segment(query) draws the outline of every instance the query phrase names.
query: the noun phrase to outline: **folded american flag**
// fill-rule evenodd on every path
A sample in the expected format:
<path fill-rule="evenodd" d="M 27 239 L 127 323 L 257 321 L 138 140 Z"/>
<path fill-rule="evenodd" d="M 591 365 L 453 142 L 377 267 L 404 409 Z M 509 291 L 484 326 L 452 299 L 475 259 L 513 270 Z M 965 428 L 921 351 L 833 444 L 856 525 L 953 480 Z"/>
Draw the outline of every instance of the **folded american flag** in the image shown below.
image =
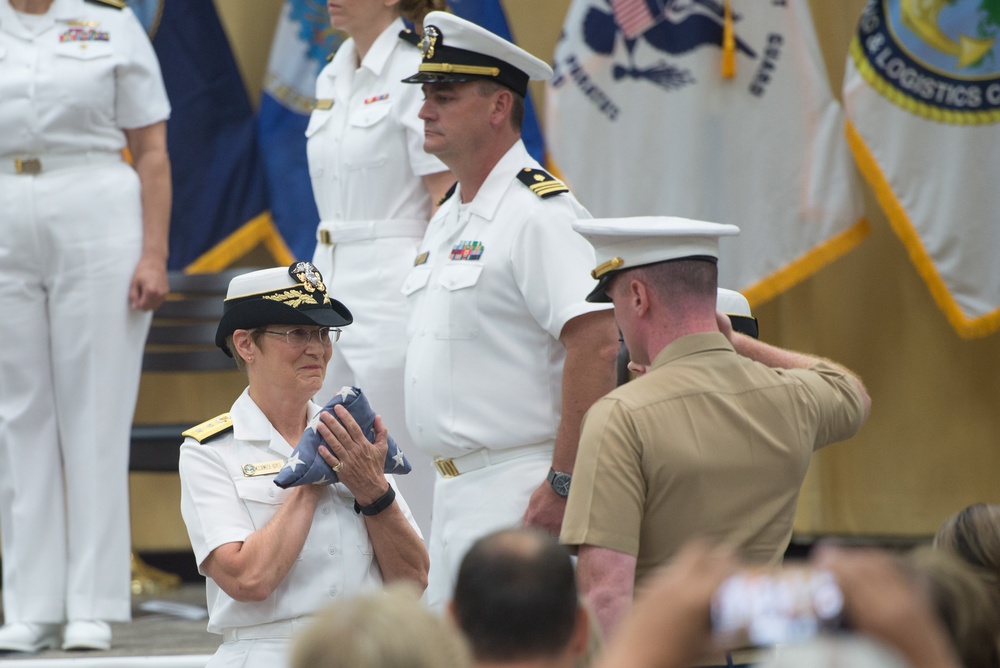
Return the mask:
<path fill-rule="evenodd" d="M 279 472 L 274 480 L 275 484 L 283 488 L 306 484 L 331 484 L 339 481 L 337 475 L 318 453 L 318 448 L 325 443 L 316 430 L 319 419 L 319 413 L 309 423 L 299 442 L 283 468 Z M 336 415 L 333 410 L 335 405 L 342 404 L 356 421 L 370 442 L 375 440 L 374 427 L 375 414 L 361 390 L 356 387 L 345 386 L 321 411 Z M 407 474 L 413 469 L 390 434 L 383 472 L 389 474 Z"/>

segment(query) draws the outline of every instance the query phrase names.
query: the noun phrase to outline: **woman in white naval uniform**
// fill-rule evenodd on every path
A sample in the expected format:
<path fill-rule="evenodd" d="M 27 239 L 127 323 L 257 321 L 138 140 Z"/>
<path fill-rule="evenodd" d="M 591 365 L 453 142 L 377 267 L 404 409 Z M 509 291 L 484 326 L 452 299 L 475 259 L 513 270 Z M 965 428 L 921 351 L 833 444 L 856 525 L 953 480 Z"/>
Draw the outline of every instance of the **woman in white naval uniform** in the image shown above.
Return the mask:
<path fill-rule="evenodd" d="M 169 106 L 156 58 L 147 36 L 132 12 L 117 0 L 0 0 L 0 314 L 0 526 L 2 530 L 4 625 L 0 630 L 0 651 L 33 651 L 57 645 L 65 621 L 63 648 L 104 649 L 111 645 L 110 622 L 130 619 L 128 467 L 129 431 L 137 394 L 143 346 L 151 314 L 166 294 L 167 231 L 170 213 L 170 186 L 165 127 Z M 123 148 L 128 147 L 134 164 L 123 161 Z"/>
<path fill-rule="evenodd" d="M 215 342 L 247 373 L 249 385 L 229 412 L 188 431 L 180 452 L 181 508 L 201 574 L 205 574 L 210 631 L 222 634 L 224 640 L 208 667 L 277 668 L 288 665 L 290 640 L 324 604 L 398 580 L 409 580 L 424 588 L 429 561 L 421 534 L 391 478 L 382 473 L 387 446 L 385 429 L 380 420 L 375 421 L 375 444 L 369 442 L 344 408 L 337 409 L 346 429 L 328 413 L 321 413 L 316 429 L 329 446 L 319 448 L 322 456 L 338 474 L 340 482 L 279 489 L 273 482 L 306 428 L 322 408 L 309 400 L 321 386 L 340 326 L 350 324 L 352 315 L 342 304 L 329 298 L 321 276 L 308 261 L 244 274 L 231 280 Z"/>
<path fill-rule="evenodd" d="M 316 398 L 322 405 L 343 385 L 360 386 L 381 413 L 390 432 L 411 460 L 415 470 L 400 483 L 410 496 L 419 521 L 428 529 L 434 472 L 428 459 L 413 448 L 406 427 L 403 396 L 403 371 L 407 306 L 400 289 L 413 262 L 434 206 L 455 180 L 443 163 L 423 151 L 423 123 L 417 116 L 422 97 L 419 90 L 400 82 L 420 64 L 421 51 L 398 37 L 404 27 L 403 16 L 419 27 L 426 12 L 444 5 L 443 0 L 329 0 L 327 4 L 332 27 L 350 35 L 319 75 L 316 88 L 317 101 L 307 129 L 307 154 L 314 194 L 321 219 L 313 261 L 337 294 L 347 296 L 359 314 L 352 328 L 334 351 L 327 380 Z"/>

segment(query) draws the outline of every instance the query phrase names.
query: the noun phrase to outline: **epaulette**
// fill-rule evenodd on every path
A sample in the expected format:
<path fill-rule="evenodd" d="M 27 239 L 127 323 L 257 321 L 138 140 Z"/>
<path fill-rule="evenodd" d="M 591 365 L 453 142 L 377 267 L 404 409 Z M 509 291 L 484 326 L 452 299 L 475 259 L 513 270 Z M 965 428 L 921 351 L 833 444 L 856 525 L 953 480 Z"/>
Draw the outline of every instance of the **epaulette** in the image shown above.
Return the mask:
<path fill-rule="evenodd" d="M 402 40 L 414 46 L 418 46 L 422 39 L 420 35 L 409 29 L 404 29 L 399 32 L 398 37 Z"/>
<path fill-rule="evenodd" d="M 445 203 L 456 191 L 459 182 L 455 182 L 442 197 L 438 200 L 437 205 L 439 207 Z"/>
<path fill-rule="evenodd" d="M 84 0 L 87 2 L 108 6 L 121 10 L 126 8 L 127 4 L 122 0 Z"/>
<path fill-rule="evenodd" d="M 182 432 L 182 436 L 190 437 L 196 440 L 200 443 L 204 443 L 214 437 L 233 429 L 233 423 L 230 413 L 227 412 Z"/>
<path fill-rule="evenodd" d="M 525 168 L 518 173 L 518 179 L 537 195 L 542 198 L 547 198 L 570 191 L 565 184 L 543 170 L 530 168 Z"/>

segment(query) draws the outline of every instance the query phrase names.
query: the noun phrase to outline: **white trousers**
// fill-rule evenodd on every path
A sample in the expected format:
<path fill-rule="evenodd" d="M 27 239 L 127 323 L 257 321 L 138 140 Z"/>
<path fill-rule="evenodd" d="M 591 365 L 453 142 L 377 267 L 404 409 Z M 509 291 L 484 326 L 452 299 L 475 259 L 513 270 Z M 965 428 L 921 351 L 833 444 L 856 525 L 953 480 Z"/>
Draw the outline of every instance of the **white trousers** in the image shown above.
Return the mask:
<path fill-rule="evenodd" d="M 475 541 L 495 531 L 519 526 L 532 494 L 546 478 L 551 462 L 551 452 L 542 452 L 528 455 L 449 478 L 438 477 L 434 492 L 433 520 L 431 528 L 429 549 L 430 567 L 424 600 L 428 606 L 442 613 L 452 597 L 459 568 L 466 553 Z"/>
<path fill-rule="evenodd" d="M 341 340 L 334 346 L 325 381 L 315 400 L 323 406 L 342 386 L 351 385 L 362 389 L 376 413 L 380 414 L 387 429 L 411 463 L 413 470 L 410 474 L 394 476 L 424 536 L 429 535 L 435 471 L 431 459 L 414 446 L 406 425 L 404 395 L 404 362 L 407 345 L 406 326 L 409 308 L 400 290 L 418 252 L 421 239 L 406 237 L 390 237 L 330 245 L 318 244 L 312 261 L 325 279 L 331 297 L 345 304 L 354 316 L 354 322 L 345 328 Z"/>
<path fill-rule="evenodd" d="M 4 615 L 7 622 L 61 622 L 68 619 L 128 620 L 130 616 L 128 469 L 129 435 L 139 383 L 142 350 L 151 314 L 130 310 L 127 299 L 131 277 L 141 252 L 142 234 L 139 183 L 134 169 L 123 163 L 111 163 L 26 175 L 0 174 L 0 435 L 0 533 L 2 537 Z"/>

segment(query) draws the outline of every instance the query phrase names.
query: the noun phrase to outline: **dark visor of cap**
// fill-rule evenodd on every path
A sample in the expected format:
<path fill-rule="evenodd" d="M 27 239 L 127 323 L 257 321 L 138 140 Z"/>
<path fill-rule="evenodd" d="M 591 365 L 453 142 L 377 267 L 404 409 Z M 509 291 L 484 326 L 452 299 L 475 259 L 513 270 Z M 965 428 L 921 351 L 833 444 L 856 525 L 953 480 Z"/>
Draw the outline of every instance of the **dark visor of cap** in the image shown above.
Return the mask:
<path fill-rule="evenodd" d="M 432 58 L 423 60 L 419 68 L 418 73 L 403 80 L 406 83 L 434 83 L 467 81 L 477 79 L 487 79 L 495 81 L 511 89 L 523 97 L 527 93 L 529 77 L 526 73 L 504 61 L 484 54 L 437 44 Z"/>

